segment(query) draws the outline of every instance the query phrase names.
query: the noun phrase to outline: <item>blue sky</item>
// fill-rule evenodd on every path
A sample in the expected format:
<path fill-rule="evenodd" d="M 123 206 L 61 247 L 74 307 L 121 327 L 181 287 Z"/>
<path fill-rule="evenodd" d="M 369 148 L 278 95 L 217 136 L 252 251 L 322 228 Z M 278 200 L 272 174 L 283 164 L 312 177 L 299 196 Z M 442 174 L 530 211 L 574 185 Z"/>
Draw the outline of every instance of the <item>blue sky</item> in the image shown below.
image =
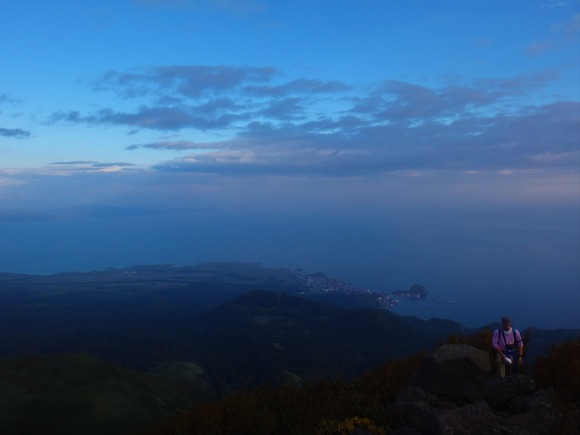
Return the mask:
<path fill-rule="evenodd" d="M 319 271 L 379 290 L 398 290 L 418 281 L 438 296 L 470 301 L 469 316 L 483 322 L 494 308 L 480 314 L 477 301 L 502 300 L 538 317 L 546 326 L 580 326 L 575 310 L 580 308 L 580 5 L 577 0 L 469 1 L 322 0 L 318 1 L 202 0 L 1 1 L 0 37 L 0 270 L 41 273 L 147 263 L 192 263 L 215 260 L 259 261 L 266 265 Z"/>

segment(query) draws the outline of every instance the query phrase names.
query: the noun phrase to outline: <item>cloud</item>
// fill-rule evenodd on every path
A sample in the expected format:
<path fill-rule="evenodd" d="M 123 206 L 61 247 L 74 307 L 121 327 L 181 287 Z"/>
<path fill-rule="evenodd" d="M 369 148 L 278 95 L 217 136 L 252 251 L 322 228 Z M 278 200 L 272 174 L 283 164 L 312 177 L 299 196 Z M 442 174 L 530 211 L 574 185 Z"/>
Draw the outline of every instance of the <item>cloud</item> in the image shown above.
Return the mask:
<path fill-rule="evenodd" d="M 554 38 L 541 41 L 535 41 L 528 46 L 527 53 L 531 55 L 538 55 L 556 49 L 561 49 L 568 44 L 572 43 L 577 45 L 580 43 L 578 36 L 580 33 L 580 13 L 576 13 L 569 21 L 565 22 L 557 23 L 551 26 L 550 30 L 554 34 Z"/>
<path fill-rule="evenodd" d="M 97 163 L 98 162 L 92 161 L 82 161 L 79 160 L 75 161 L 69 161 L 55 162 L 49 163 L 52 165 L 89 165 Z"/>
<path fill-rule="evenodd" d="M 303 99 L 299 98 L 288 98 L 271 102 L 259 113 L 268 118 L 272 118 L 280 120 L 296 120 L 305 118 L 305 108 L 303 104 Z"/>
<path fill-rule="evenodd" d="M 332 98 L 353 88 L 338 81 L 324 81 L 309 79 L 299 79 L 283 83 L 269 84 L 281 74 L 271 67 L 193 66 L 158 67 L 126 72 L 111 71 L 105 74 L 95 83 L 94 88 L 99 91 L 111 91 L 123 98 L 149 100 L 132 111 L 122 111 L 106 108 L 86 114 L 73 110 L 54 113 L 49 122 L 123 125 L 135 129 L 153 129 L 166 131 L 186 129 L 209 130 L 222 130 L 234 128 L 243 128 L 252 121 L 266 119 L 282 121 L 304 119 L 308 115 L 304 108 L 318 103 L 317 99 Z"/>
<path fill-rule="evenodd" d="M 580 33 L 580 13 L 577 13 L 567 22 L 555 24 L 552 28 L 552 31 L 560 33 L 564 36 L 569 37 L 577 35 Z"/>
<path fill-rule="evenodd" d="M 78 160 L 76 161 L 65 161 L 53 162 L 48 165 L 52 168 L 44 171 L 48 175 L 62 175 L 67 176 L 79 173 L 102 173 L 119 172 L 132 169 L 135 165 L 131 163 L 123 162 L 104 162 Z"/>
<path fill-rule="evenodd" d="M 578 121 L 579 103 L 562 101 L 549 104 L 523 106 L 521 102 L 533 101 L 533 95 L 557 79 L 559 74 L 551 70 L 512 77 L 463 81 L 453 77 L 437 87 L 397 80 L 385 80 L 372 86 L 356 87 L 340 82 L 301 78 L 289 81 L 281 80 L 281 73 L 271 68 L 235 67 L 172 66 L 145 69 L 129 72 L 110 72 L 101 78 L 101 89 L 113 90 L 118 95 L 152 100 L 145 104 L 141 102 L 132 110 L 102 109 L 86 114 L 75 111 L 53 114 L 53 121 L 124 126 L 134 130 L 180 131 L 178 140 L 163 140 L 126 146 L 128 150 L 148 149 L 180 151 L 179 157 L 158 163 L 153 168 L 158 171 L 178 173 L 210 173 L 228 175 L 357 176 L 403 170 L 497 171 L 573 165 L 561 156 L 575 159 L 578 140 Z M 219 140 L 204 142 L 189 139 L 194 130 L 215 133 Z M 121 170 L 123 165 L 109 164 L 104 170 Z M 160 95 L 170 97 L 161 105 Z M 97 168 L 93 165 L 86 165 L 86 170 Z"/>
<path fill-rule="evenodd" d="M 539 42 L 535 42 L 529 45 L 528 50 L 527 48 L 527 53 L 531 55 L 537 55 L 551 50 L 555 47 L 553 41 L 547 40 L 548 41 Z"/>
<path fill-rule="evenodd" d="M 437 89 L 401 81 L 387 80 L 370 92 L 359 89 L 338 81 L 324 81 L 303 78 L 281 83 L 271 83 L 280 73 L 272 68 L 241 67 L 172 66 L 153 68 L 131 72 L 108 72 L 98 80 L 96 89 L 111 90 L 125 98 L 155 98 L 156 104 L 142 104 L 133 111 L 118 111 L 106 109 L 83 115 L 78 110 L 53 114 L 52 121 L 79 123 L 124 125 L 134 129 L 180 130 L 188 128 L 202 130 L 244 129 L 253 122 L 265 120 L 327 122 L 343 115 L 325 108 L 322 115 L 314 110 L 331 102 L 334 107 L 345 108 L 345 95 L 351 95 L 351 107 L 345 109 L 352 116 L 375 122 L 424 122 L 430 118 L 461 116 L 474 108 L 481 108 L 515 96 L 523 95 L 541 87 L 555 78 L 555 73 L 548 71 L 533 75 L 524 75 L 508 79 L 479 80 L 471 83 L 452 83 Z"/>
<path fill-rule="evenodd" d="M 215 92 L 231 91 L 243 84 L 268 82 L 279 73 L 271 67 L 206 66 L 200 65 L 184 66 L 168 66 L 152 68 L 128 72 L 111 71 L 106 73 L 94 83 L 94 89 L 99 90 L 111 90 L 124 97 L 132 98 L 150 94 L 161 94 L 165 96 L 172 94 L 188 98 L 199 98 Z"/>
<path fill-rule="evenodd" d="M 258 86 L 249 86 L 245 88 L 245 91 L 258 96 L 278 97 L 282 97 L 293 94 L 308 94 L 331 93 L 346 91 L 352 88 L 352 87 L 338 81 L 332 81 L 324 82 L 319 80 L 305 79 L 298 79 L 281 85 L 274 86 L 270 85 Z"/>
<path fill-rule="evenodd" d="M 5 103 L 18 104 L 22 102 L 21 100 L 13 98 L 13 97 L 5 93 L 0 93 L 0 104 Z"/>
<path fill-rule="evenodd" d="M 180 107 L 154 107 L 142 106 L 134 113 L 124 112 L 115 112 L 111 110 L 100 111 L 94 120 L 99 123 L 125 125 L 127 126 L 163 130 L 177 130 L 185 128 L 196 128 L 202 130 L 206 130 L 212 128 L 224 128 L 230 125 L 230 118 L 224 115 L 220 115 L 212 117 L 208 116 L 199 116 L 190 108 L 182 106 Z"/>
<path fill-rule="evenodd" d="M 577 127 L 580 102 L 561 102 L 548 105 L 522 108 L 518 113 L 472 116 L 446 123 L 428 121 L 415 126 L 398 123 L 374 124 L 357 124 L 346 118 L 344 125 L 338 120 L 333 123 L 334 131 L 321 134 L 312 130 L 312 123 L 291 125 L 254 124 L 252 128 L 214 149 L 203 150 L 158 164 L 153 168 L 160 171 L 200 173 L 211 173 L 236 176 L 253 174 L 261 175 L 357 176 L 403 170 L 498 171 L 507 169 L 574 168 L 580 163 L 577 148 L 580 137 Z"/>
<path fill-rule="evenodd" d="M 555 153 L 547 152 L 538 153 L 530 156 L 530 159 L 537 162 L 550 164 L 553 163 L 557 163 L 570 164 L 570 162 L 580 162 L 580 151 L 572 151 L 570 152 L 559 152 Z"/>
<path fill-rule="evenodd" d="M 51 122 L 59 122 L 97 124 L 104 124 L 119 125 L 134 128 L 163 130 L 163 131 L 193 128 L 200 130 L 221 129 L 227 128 L 240 120 L 248 119 L 249 114 L 225 113 L 218 113 L 214 110 L 204 111 L 203 106 L 188 106 L 182 105 L 174 107 L 160 107 L 142 106 L 134 112 L 117 112 L 110 109 L 106 109 L 87 115 L 82 115 L 77 111 L 54 113 L 51 118 Z"/>
<path fill-rule="evenodd" d="M 355 98 L 351 113 L 367 116 L 376 121 L 400 122 L 433 121 L 447 117 L 464 117 L 475 111 L 493 107 L 493 105 L 517 96 L 524 95 L 542 87 L 558 77 L 554 72 L 547 71 L 536 74 L 523 75 L 506 79 L 480 79 L 467 84 L 459 83 L 451 83 L 439 88 L 433 88 L 395 80 L 384 81 L 380 86 L 366 96 Z"/>
<path fill-rule="evenodd" d="M 541 6 L 547 8 L 566 6 L 570 5 L 571 1 L 569 0 L 544 0 L 544 1 Z"/>
<path fill-rule="evenodd" d="M 8 137 L 20 139 L 27 138 L 31 136 L 31 132 L 29 131 L 17 128 L 15 129 L 0 128 L 0 136 L 4 137 Z"/>
<path fill-rule="evenodd" d="M 135 150 L 140 148 L 157 149 L 172 150 L 176 151 L 189 150 L 201 150 L 214 149 L 221 146 L 220 142 L 206 143 L 199 143 L 191 141 L 163 141 L 159 142 L 144 144 L 134 144 L 125 148 L 128 150 Z"/>

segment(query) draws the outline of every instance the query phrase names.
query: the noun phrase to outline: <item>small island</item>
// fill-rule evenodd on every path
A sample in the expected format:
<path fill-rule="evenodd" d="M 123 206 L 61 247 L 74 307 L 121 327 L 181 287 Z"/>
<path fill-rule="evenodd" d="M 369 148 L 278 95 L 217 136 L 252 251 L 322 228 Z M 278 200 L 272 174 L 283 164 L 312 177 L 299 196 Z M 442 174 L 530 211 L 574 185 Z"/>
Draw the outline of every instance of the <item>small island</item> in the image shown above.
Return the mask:
<path fill-rule="evenodd" d="M 428 292 L 424 286 L 417 284 L 413 284 L 408 290 L 404 291 L 393 291 L 392 293 L 397 296 L 402 297 L 409 297 L 417 300 L 426 298 Z"/>

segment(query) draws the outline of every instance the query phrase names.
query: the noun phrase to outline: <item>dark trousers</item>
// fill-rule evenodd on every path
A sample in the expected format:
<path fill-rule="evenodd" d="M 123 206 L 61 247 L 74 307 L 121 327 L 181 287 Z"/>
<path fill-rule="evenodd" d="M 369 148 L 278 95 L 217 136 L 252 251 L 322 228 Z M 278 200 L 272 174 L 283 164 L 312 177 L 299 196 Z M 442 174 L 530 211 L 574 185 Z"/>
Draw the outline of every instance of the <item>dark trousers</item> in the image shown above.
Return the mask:
<path fill-rule="evenodd" d="M 496 363 L 498 376 L 503 377 L 506 375 L 514 374 L 517 373 L 517 362 L 519 351 L 515 348 L 511 349 L 502 350 L 505 356 L 511 359 L 511 364 L 507 363 L 498 351 L 496 358 Z"/>

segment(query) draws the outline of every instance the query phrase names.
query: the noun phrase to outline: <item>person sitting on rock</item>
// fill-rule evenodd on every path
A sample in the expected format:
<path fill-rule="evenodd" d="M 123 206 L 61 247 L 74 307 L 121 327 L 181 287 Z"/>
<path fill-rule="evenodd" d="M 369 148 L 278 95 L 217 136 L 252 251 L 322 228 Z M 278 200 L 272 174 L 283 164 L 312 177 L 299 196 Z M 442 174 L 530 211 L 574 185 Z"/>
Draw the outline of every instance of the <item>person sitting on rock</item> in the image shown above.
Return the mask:
<path fill-rule="evenodd" d="M 494 331 L 492 341 L 493 348 L 497 350 L 496 363 L 498 376 L 505 377 L 506 365 L 510 366 L 512 368 L 511 373 L 516 373 L 518 365 L 522 366 L 523 350 L 523 344 L 520 332 L 512 327 L 511 321 L 509 317 L 505 316 L 502 319 L 502 327 Z"/>

